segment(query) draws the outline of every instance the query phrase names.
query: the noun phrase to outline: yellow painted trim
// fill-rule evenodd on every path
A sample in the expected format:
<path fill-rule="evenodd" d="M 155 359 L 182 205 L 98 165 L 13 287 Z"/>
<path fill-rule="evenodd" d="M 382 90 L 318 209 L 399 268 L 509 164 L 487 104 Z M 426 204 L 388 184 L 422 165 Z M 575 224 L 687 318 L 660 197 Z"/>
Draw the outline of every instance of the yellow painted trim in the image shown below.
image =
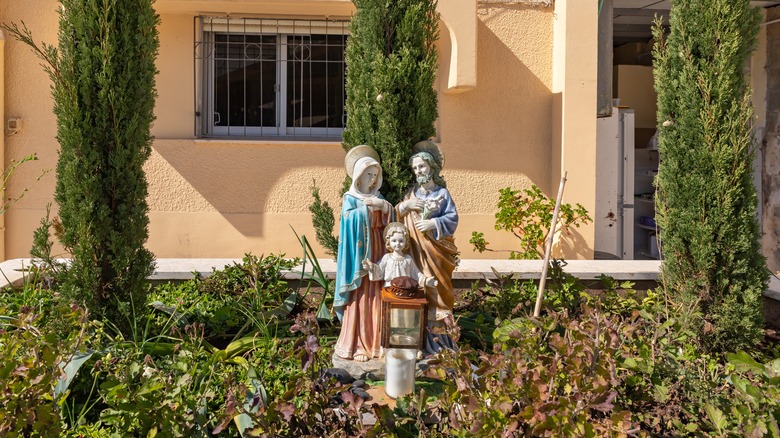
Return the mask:
<path fill-rule="evenodd" d="M 550 186 L 556 187 L 562 175 L 567 171 L 568 177 L 563 202 L 582 204 L 590 213 L 595 212 L 596 184 L 596 132 L 597 86 L 597 37 L 598 31 L 597 0 L 556 0 L 554 14 L 553 82 L 553 151 Z M 558 249 L 564 258 L 592 258 L 595 226 L 591 223 L 578 229 L 580 236 L 573 249 Z"/>
<path fill-rule="evenodd" d="M 443 31 L 447 30 L 451 46 L 449 65 L 447 72 L 447 87 L 444 91 L 448 93 L 467 91 L 476 87 L 477 75 L 477 0 L 449 0 L 445 2 L 439 2 L 437 7 L 444 25 Z"/>

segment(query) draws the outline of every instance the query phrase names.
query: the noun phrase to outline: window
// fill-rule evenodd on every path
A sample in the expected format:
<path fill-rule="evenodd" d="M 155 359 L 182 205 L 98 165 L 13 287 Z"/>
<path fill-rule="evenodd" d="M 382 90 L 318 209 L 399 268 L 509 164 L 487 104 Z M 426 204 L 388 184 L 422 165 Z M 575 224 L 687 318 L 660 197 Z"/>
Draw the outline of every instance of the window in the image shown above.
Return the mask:
<path fill-rule="evenodd" d="M 196 60 L 199 65 L 199 77 L 196 94 L 197 133 L 204 137 L 226 137 L 230 136 L 304 138 L 340 138 L 346 122 L 345 107 L 345 65 L 344 58 L 349 22 L 345 21 L 324 21 L 273 19 L 199 17 L 201 39 L 196 39 Z"/>

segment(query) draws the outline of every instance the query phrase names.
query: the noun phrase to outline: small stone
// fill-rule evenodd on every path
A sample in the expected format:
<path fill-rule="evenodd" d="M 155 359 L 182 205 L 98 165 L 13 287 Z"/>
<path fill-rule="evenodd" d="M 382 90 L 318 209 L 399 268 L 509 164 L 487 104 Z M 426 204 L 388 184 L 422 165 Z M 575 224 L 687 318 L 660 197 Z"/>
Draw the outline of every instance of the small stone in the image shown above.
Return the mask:
<path fill-rule="evenodd" d="M 357 388 L 352 388 L 351 391 L 354 394 L 364 399 L 365 400 L 369 400 L 372 398 L 371 397 L 367 392 Z"/>
<path fill-rule="evenodd" d="M 380 380 L 378 376 L 374 373 L 370 372 L 366 372 L 362 377 L 362 380 L 370 380 L 374 381 L 376 380 Z"/>
<path fill-rule="evenodd" d="M 338 395 L 337 395 L 330 398 L 328 406 L 332 408 L 339 406 L 344 403 L 342 398 Z"/>
<path fill-rule="evenodd" d="M 334 368 L 340 368 L 344 370 L 352 376 L 353 380 L 348 383 L 352 383 L 356 379 L 368 380 L 365 377 L 367 373 L 371 373 L 375 376 L 384 376 L 384 361 L 377 359 L 372 359 L 365 362 L 360 362 L 352 360 L 340 358 L 334 354 L 332 361 Z M 381 380 L 381 377 L 380 378 L 376 380 Z"/>
<path fill-rule="evenodd" d="M 356 380 L 352 383 L 353 387 L 363 388 L 366 384 L 364 380 L 363 380 L 357 379 L 359 380 Z"/>
<path fill-rule="evenodd" d="M 349 384 L 354 382 L 355 380 L 350 374 L 347 370 L 340 368 L 329 368 L 324 371 L 324 377 L 332 377 L 336 379 L 339 383 L 344 384 Z"/>

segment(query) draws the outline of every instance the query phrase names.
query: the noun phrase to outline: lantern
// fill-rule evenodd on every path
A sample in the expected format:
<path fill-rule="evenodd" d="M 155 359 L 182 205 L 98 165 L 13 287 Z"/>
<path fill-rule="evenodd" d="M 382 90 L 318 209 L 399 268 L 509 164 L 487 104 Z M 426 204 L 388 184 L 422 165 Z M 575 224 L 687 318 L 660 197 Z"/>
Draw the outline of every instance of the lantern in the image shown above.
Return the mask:
<path fill-rule="evenodd" d="M 417 282 L 409 277 L 397 277 L 391 281 L 391 285 L 382 289 L 381 301 L 382 311 L 382 345 L 385 349 L 394 348 L 402 348 L 418 350 L 422 350 L 425 340 L 425 333 L 427 318 L 427 301 L 424 291 L 419 288 Z"/>

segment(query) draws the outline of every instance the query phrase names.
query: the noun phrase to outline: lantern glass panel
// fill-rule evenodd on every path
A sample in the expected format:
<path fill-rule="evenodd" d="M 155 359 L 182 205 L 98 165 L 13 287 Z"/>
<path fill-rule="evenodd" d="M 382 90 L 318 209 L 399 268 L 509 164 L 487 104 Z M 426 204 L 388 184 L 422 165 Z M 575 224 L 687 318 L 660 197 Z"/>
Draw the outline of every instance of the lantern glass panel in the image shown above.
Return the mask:
<path fill-rule="evenodd" d="M 393 345 L 415 347 L 420 344 L 420 327 L 422 315 L 421 309 L 397 308 L 390 308 L 390 343 Z"/>

